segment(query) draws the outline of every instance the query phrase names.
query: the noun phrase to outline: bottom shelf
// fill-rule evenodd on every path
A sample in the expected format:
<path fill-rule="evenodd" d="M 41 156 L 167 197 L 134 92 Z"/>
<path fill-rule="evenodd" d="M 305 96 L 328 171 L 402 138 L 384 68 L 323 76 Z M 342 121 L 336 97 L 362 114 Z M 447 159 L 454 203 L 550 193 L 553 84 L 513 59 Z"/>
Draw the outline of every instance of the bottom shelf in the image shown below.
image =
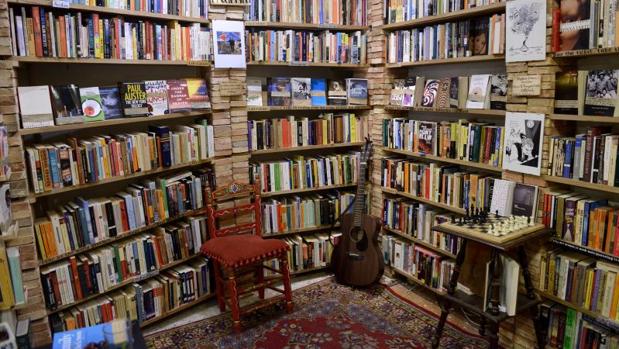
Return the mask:
<path fill-rule="evenodd" d="M 215 293 L 211 293 L 203 296 L 191 302 L 182 305 L 163 314 L 159 316 L 145 321 L 140 324 L 140 327 L 144 328 L 153 324 L 159 322 L 194 306 L 215 297 Z"/>
<path fill-rule="evenodd" d="M 426 283 L 422 281 L 410 274 L 398 269 L 391 267 L 391 270 L 395 273 L 420 286 L 438 295 L 444 295 L 445 293 L 444 291 L 430 287 Z"/>
<path fill-rule="evenodd" d="M 330 266 L 328 264 L 327 266 L 323 266 L 305 269 L 297 271 L 291 272 L 291 276 L 297 276 L 305 274 L 308 274 L 313 272 L 324 271 L 328 270 Z"/>
<path fill-rule="evenodd" d="M 550 300 L 554 302 L 573 309 L 594 319 L 598 322 L 619 332 L 619 322 L 613 320 L 603 316 L 600 314 L 578 306 L 562 299 L 549 293 L 542 291 L 537 292 L 544 298 Z"/>

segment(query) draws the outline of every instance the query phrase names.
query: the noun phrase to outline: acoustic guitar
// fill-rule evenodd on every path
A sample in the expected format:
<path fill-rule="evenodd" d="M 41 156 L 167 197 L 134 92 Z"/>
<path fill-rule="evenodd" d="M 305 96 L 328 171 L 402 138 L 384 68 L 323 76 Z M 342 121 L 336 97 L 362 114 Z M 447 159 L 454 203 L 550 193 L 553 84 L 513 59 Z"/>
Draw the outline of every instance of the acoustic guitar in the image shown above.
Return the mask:
<path fill-rule="evenodd" d="M 384 271 L 384 263 L 382 253 L 378 241 L 381 224 L 380 219 L 367 214 L 365 184 L 369 159 L 371 158 L 372 144 L 370 140 L 366 138 L 366 143 L 360 158 L 360 169 L 355 202 L 353 212 L 344 214 L 341 220 L 341 229 L 342 235 L 339 242 L 335 247 L 331 257 L 331 265 L 337 281 L 342 284 L 359 287 L 367 286 L 379 280 Z"/>

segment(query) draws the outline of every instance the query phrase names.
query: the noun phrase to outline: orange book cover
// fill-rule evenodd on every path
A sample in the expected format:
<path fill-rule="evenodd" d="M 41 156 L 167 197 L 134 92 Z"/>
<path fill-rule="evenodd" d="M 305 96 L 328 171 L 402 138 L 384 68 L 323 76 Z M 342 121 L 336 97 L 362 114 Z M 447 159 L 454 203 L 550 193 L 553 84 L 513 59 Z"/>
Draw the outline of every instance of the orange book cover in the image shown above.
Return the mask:
<path fill-rule="evenodd" d="M 594 248 L 600 250 L 603 248 L 603 238 L 606 225 L 607 217 L 609 211 L 609 207 L 603 207 L 600 211 L 598 222 L 597 230 L 595 235 Z"/>
<path fill-rule="evenodd" d="M 59 46 L 60 52 L 59 56 L 65 58 L 67 57 L 66 35 L 65 16 L 59 16 L 58 20 L 59 20 L 58 26 L 59 24 L 59 26 L 58 30 L 60 34 Z"/>
<path fill-rule="evenodd" d="M 47 237 L 47 241 L 49 241 L 50 252 L 49 256 L 58 256 L 58 252 L 57 247 L 55 241 L 52 225 L 50 221 L 47 221 L 43 226 L 43 228 Z"/>
<path fill-rule="evenodd" d="M 69 257 L 69 261 L 71 269 L 72 279 L 71 286 L 73 290 L 76 300 L 80 300 L 83 298 L 83 294 L 81 288 L 81 284 L 79 278 L 78 270 L 77 265 L 77 260 L 75 256 Z"/>
<path fill-rule="evenodd" d="M 43 57 L 43 51 L 41 31 L 40 11 L 38 6 L 33 6 L 31 10 L 32 11 L 33 27 L 34 35 L 35 49 L 35 53 L 37 57 Z"/>
<path fill-rule="evenodd" d="M 280 136 L 282 145 L 285 149 L 291 146 L 290 133 L 290 124 L 288 120 L 286 119 L 280 119 L 280 129 L 281 131 Z"/>
<path fill-rule="evenodd" d="M 587 242 L 587 246 L 593 248 L 595 240 L 594 234 L 595 235 L 597 231 L 597 227 L 599 219 L 598 218 L 600 209 L 598 208 L 591 213 L 590 212 L 589 223 L 589 232 Z"/>
<path fill-rule="evenodd" d="M 283 217 L 285 213 L 285 211 L 283 205 L 279 204 L 276 206 L 277 212 L 278 228 L 279 232 L 284 232 L 285 230 L 285 226 Z"/>
<path fill-rule="evenodd" d="M 608 213 L 607 218 L 607 222 L 604 230 L 602 238 L 603 244 L 603 251 L 607 253 L 612 253 L 611 248 L 612 247 L 611 242 L 613 240 L 611 237 L 615 230 L 616 213 L 615 208 L 610 207 Z"/>

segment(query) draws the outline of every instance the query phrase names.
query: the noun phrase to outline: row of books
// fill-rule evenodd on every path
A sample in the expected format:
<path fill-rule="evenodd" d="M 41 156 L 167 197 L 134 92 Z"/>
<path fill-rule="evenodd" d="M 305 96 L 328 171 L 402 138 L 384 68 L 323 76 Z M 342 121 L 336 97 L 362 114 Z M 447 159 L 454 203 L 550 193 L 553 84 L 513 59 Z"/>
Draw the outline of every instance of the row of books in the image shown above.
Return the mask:
<path fill-rule="evenodd" d="M 386 4 L 385 13 L 386 23 L 395 23 L 428 17 L 442 15 L 462 10 L 474 8 L 500 2 L 500 0 L 388 0 Z"/>
<path fill-rule="evenodd" d="M 619 186 L 619 176 L 617 176 L 617 149 L 619 142 L 619 135 L 608 133 L 604 128 L 598 127 L 592 127 L 585 133 L 578 134 L 574 137 L 568 137 L 554 136 L 550 138 L 550 147 L 548 168 L 550 175 L 612 186 Z"/>
<path fill-rule="evenodd" d="M 287 23 L 301 23 L 327 25 L 367 25 L 367 0 L 340 0 L 336 1 L 320 0 L 297 0 L 287 1 L 265 0 L 251 0 L 246 15 L 246 19 L 250 21 L 282 22 Z"/>
<path fill-rule="evenodd" d="M 383 223 L 388 228 L 423 241 L 441 250 L 456 255 L 462 243 L 462 239 L 452 235 L 439 232 L 432 230 L 432 226 L 448 221 L 450 217 L 435 210 L 430 209 L 426 204 L 417 203 L 401 199 L 383 198 Z"/>
<path fill-rule="evenodd" d="M 619 116 L 619 99 L 618 94 L 619 74 L 619 70 L 605 69 L 597 70 L 567 70 L 556 74 L 556 90 L 554 112 L 558 114 L 584 115 L 597 116 L 606 116 L 615 117 Z"/>
<path fill-rule="evenodd" d="M 281 234 L 301 229 L 326 226 L 332 224 L 353 202 L 355 195 L 351 193 L 334 191 L 333 193 L 317 194 L 306 197 L 295 196 L 288 198 L 266 200 L 262 202 L 262 209 L 263 235 L 274 235 Z"/>
<path fill-rule="evenodd" d="M 503 54 L 505 43 L 505 14 L 498 14 L 488 17 L 482 17 L 470 20 L 433 25 L 409 30 L 400 30 L 389 33 L 387 40 L 387 63 L 403 63 L 442 59 L 467 57 L 474 56 Z"/>
<path fill-rule="evenodd" d="M 47 127 L 57 125 L 102 121 L 127 117 L 151 116 L 210 109 L 211 106 L 206 81 L 199 78 L 188 78 L 186 79 L 138 81 L 118 83 L 118 86 L 90 87 L 79 87 L 73 84 L 65 85 L 58 85 L 22 86 L 18 87 L 18 95 L 20 107 L 20 114 L 23 128 Z"/>
<path fill-rule="evenodd" d="M 445 291 L 449 282 L 450 277 L 455 267 L 455 263 L 451 260 L 445 259 L 441 256 L 412 242 L 407 241 L 388 235 L 382 235 L 382 241 L 383 255 L 386 264 L 391 266 L 397 270 L 423 283 L 429 287 L 441 291 Z"/>
<path fill-rule="evenodd" d="M 598 199 L 572 192 L 549 190 L 543 194 L 543 216 L 542 223 L 555 232 L 555 236 L 565 241 L 612 255 L 619 256 L 619 212 L 613 203 L 605 199 Z"/>
<path fill-rule="evenodd" d="M 247 102 L 248 106 L 263 106 L 266 100 L 268 106 L 286 106 L 301 107 L 335 105 L 368 105 L 368 79 L 351 78 L 343 80 L 328 80 L 328 92 L 327 89 L 327 80 L 323 78 L 304 78 L 274 77 L 269 79 L 263 78 L 247 78 Z"/>
<path fill-rule="evenodd" d="M 69 4 L 101 7 L 106 8 L 155 13 L 164 14 L 175 15 L 187 17 L 208 18 L 208 0 L 155 0 L 151 1 L 139 0 L 70 0 Z"/>
<path fill-rule="evenodd" d="M 540 264 L 540 289 L 580 308 L 589 310 L 613 321 L 619 320 L 619 313 L 617 308 L 619 304 L 619 266 L 601 261 L 573 252 L 564 252 L 552 249 L 543 255 Z"/>
<path fill-rule="evenodd" d="M 367 60 L 367 35 L 359 30 L 353 33 L 343 32 L 332 32 L 328 30 L 321 32 L 286 30 L 248 31 L 246 35 L 247 58 L 248 62 L 277 63 L 281 62 L 290 63 L 316 63 L 365 64 Z"/>
<path fill-rule="evenodd" d="M 152 234 L 140 235 L 130 239 L 80 255 L 71 257 L 65 262 L 41 268 L 42 282 L 46 304 L 49 309 L 54 309 L 97 294 L 101 294 L 130 280 L 141 279 L 158 272 L 163 267 L 170 263 L 188 258 L 198 253 L 202 244 L 207 239 L 206 216 L 192 218 L 172 225 L 155 229 Z"/>
<path fill-rule="evenodd" d="M 329 234 L 325 233 L 311 235 L 287 237 L 282 240 L 290 246 L 288 257 L 289 270 L 292 272 L 299 272 L 310 269 L 325 267 L 329 264 L 333 250 L 333 246 L 329 240 Z M 333 233 L 332 236 L 338 239 L 341 233 Z M 279 266 L 278 262 L 272 262 L 275 266 Z"/>
<path fill-rule="evenodd" d="M 27 292 L 24 287 L 24 280 L 22 279 L 21 262 L 21 255 L 19 247 L 10 247 L 6 248 L 4 244 L 0 244 L 0 309 L 9 309 L 15 305 L 24 305 L 27 301 Z"/>
<path fill-rule="evenodd" d="M 149 133 L 141 132 L 125 134 L 98 136 L 81 140 L 72 137 L 67 139 L 67 143 L 37 144 L 26 148 L 26 156 L 32 188 L 36 194 L 74 186 L 93 183 L 117 177 L 121 177 L 205 160 L 214 156 L 213 128 L 204 121 L 200 124 L 176 126 L 171 129 L 167 126 L 149 126 Z"/>
<path fill-rule="evenodd" d="M 619 43 L 619 31 L 616 30 L 617 8 L 617 0 L 605 0 L 595 1 L 582 1 L 570 8 L 571 3 L 561 2 L 556 4 L 553 13 L 552 43 L 554 51 L 564 51 L 603 48 L 615 48 Z"/>
<path fill-rule="evenodd" d="M 487 209 L 502 216 L 516 215 L 533 217 L 537 206 L 538 194 L 538 187 L 495 178 L 485 174 L 474 173 L 462 170 L 459 166 L 417 162 L 400 159 L 381 159 L 381 179 L 380 183 L 383 188 L 396 190 L 423 199 L 461 209 Z"/>
<path fill-rule="evenodd" d="M 507 74 L 479 74 L 470 76 L 449 77 L 437 79 L 422 77 L 415 77 L 403 79 L 394 79 L 390 97 L 390 105 L 410 107 L 445 108 L 474 109 L 482 109 L 505 110 L 507 91 Z"/>
<path fill-rule="evenodd" d="M 492 165 L 501 168 L 502 160 L 502 150 L 505 128 L 501 126 L 494 126 L 486 123 L 472 122 L 465 120 L 460 120 L 456 122 L 443 122 L 421 121 L 401 118 L 383 119 L 383 146 L 392 149 L 399 149 L 421 154 L 438 156 L 451 159 L 455 159 Z"/>
<path fill-rule="evenodd" d="M 116 319 L 127 319 L 139 323 L 159 317 L 183 305 L 188 304 L 213 292 L 212 283 L 208 261 L 204 258 L 167 270 L 156 276 L 140 283 L 133 283 L 125 288 L 97 298 L 50 316 L 50 325 L 53 332 L 59 332 L 101 324 Z"/>
<path fill-rule="evenodd" d="M 206 171 L 197 170 L 193 172 L 185 172 L 175 175 L 133 184 L 112 196 L 86 199 L 79 197 L 55 210 L 48 211 L 46 218 L 38 218 L 35 222 L 35 232 L 40 255 L 42 260 L 53 258 L 83 247 L 112 238 L 195 211 L 205 206 L 204 191 L 207 186 L 211 174 Z"/>
<path fill-rule="evenodd" d="M 581 313 L 574 309 L 555 303 L 545 302 L 540 305 L 541 323 L 544 330 L 547 335 L 546 342 L 551 348 L 581 348 L 594 349 L 615 348 L 619 347 L 619 337 L 613 329 L 601 323 L 597 319 Z"/>
<path fill-rule="evenodd" d="M 34 6 L 28 8 L 24 7 L 10 7 L 9 12 L 12 43 L 15 56 L 74 58 L 120 59 L 133 60 L 180 60 L 184 61 L 195 60 L 209 60 L 212 56 L 212 40 L 210 30 L 206 27 L 201 27 L 200 23 L 184 24 L 174 21 L 163 24 L 145 20 L 137 20 L 129 21 L 122 17 L 105 16 L 97 13 L 85 13 L 72 11 L 59 13 L 55 10 L 49 10 L 44 7 Z"/>
<path fill-rule="evenodd" d="M 282 191 L 317 188 L 339 185 L 354 185 L 357 181 L 358 175 L 357 171 L 359 164 L 359 152 L 353 152 L 346 154 L 341 154 L 312 157 L 296 156 L 291 159 L 279 161 L 273 161 L 250 164 L 250 177 L 253 183 L 257 182 L 261 184 L 261 191 L 264 193 L 274 193 Z"/>
<path fill-rule="evenodd" d="M 317 119 L 302 118 L 298 120 L 293 115 L 286 118 L 277 118 L 262 120 L 248 120 L 248 141 L 250 150 L 280 149 L 314 145 L 322 145 L 361 142 L 369 131 L 366 118 L 360 117 L 352 113 L 336 114 L 328 113 L 319 115 Z"/>

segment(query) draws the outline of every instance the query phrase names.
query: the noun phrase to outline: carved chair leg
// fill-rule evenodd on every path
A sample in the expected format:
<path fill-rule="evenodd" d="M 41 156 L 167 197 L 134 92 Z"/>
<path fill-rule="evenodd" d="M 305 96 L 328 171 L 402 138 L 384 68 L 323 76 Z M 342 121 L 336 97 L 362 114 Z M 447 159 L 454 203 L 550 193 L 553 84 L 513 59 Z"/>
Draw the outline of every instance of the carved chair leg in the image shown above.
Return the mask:
<path fill-rule="evenodd" d="M 225 292 L 224 288 L 225 286 L 225 282 L 222 275 L 221 265 L 215 262 L 213 266 L 215 273 L 215 280 L 216 292 L 217 302 L 221 312 L 224 312 L 226 309 L 225 296 Z"/>
<path fill-rule="evenodd" d="M 256 267 L 256 282 L 261 285 L 264 281 L 264 269 L 262 264 Z M 258 290 L 258 295 L 261 300 L 265 299 L 265 287 L 260 287 Z"/>
<path fill-rule="evenodd" d="M 289 314 L 292 312 L 294 307 L 292 299 L 292 293 L 290 273 L 289 270 L 287 256 L 279 257 L 280 270 L 282 274 L 284 290 L 284 295 L 286 310 Z"/>
<path fill-rule="evenodd" d="M 240 315 L 240 310 L 238 292 L 237 287 L 236 276 L 233 272 L 228 275 L 227 283 L 228 291 L 230 299 L 230 304 L 233 322 L 233 328 L 238 334 L 241 330 Z"/>

